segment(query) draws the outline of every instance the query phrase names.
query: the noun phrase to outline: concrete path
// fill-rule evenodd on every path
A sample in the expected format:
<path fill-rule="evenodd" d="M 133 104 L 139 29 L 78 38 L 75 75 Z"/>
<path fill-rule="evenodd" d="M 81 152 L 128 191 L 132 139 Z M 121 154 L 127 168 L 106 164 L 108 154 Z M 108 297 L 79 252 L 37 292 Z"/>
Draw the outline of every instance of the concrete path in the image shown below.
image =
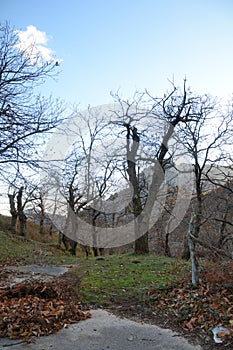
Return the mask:
<path fill-rule="evenodd" d="M 9 339 L 0 339 L 0 349 L 7 349 L 20 350 L 108 350 L 182 350 L 201 350 L 201 346 L 194 346 L 189 344 L 186 340 L 170 330 L 166 330 L 156 326 L 142 323 L 138 323 L 130 320 L 117 317 L 103 310 L 92 310 L 93 318 L 71 325 L 55 334 L 45 337 L 38 338 L 30 344 L 23 343 L 17 344 L 18 341 L 13 341 Z"/>

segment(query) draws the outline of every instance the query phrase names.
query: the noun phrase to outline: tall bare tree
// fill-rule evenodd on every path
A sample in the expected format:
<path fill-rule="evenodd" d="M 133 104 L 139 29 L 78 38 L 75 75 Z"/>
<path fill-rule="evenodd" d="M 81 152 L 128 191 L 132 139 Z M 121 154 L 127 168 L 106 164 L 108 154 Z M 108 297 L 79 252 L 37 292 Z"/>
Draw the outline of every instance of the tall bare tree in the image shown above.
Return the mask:
<path fill-rule="evenodd" d="M 31 161 L 32 163 L 38 160 L 38 146 L 42 141 L 39 136 L 43 135 L 58 125 L 64 118 L 63 112 L 64 107 L 60 101 L 53 101 L 51 97 L 47 98 L 42 97 L 36 94 L 36 89 L 38 85 L 43 84 L 46 78 L 56 75 L 57 68 L 55 61 L 45 62 L 41 56 L 33 50 L 33 46 L 26 47 L 25 49 L 20 49 L 18 44 L 19 40 L 17 32 L 6 23 L 0 25 L 0 130 L 0 154 L 1 174 L 7 173 L 9 164 L 14 164 L 25 163 Z"/>
<path fill-rule="evenodd" d="M 102 152 L 98 153 L 101 147 L 103 151 L 102 142 L 103 137 L 102 133 L 107 123 L 104 113 L 96 109 L 92 110 L 89 106 L 88 110 L 82 113 L 75 111 L 73 116 L 63 132 L 65 136 L 67 133 L 75 140 L 72 145 L 61 164 L 58 162 L 55 168 L 53 162 L 48 170 L 58 178 L 57 185 L 60 189 L 61 193 L 63 197 L 63 201 L 67 203 L 68 207 L 66 222 L 63 232 L 63 240 L 66 245 L 70 245 L 72 254 L 75 254 L 78 239 L 77 234 L 78 229 L 76 218 L 81 210 L 88 206 L 91 208 L 95 206 L 97 198 L 101 197 L 105 193 L 109 186 L 107 183 L 112 173 L 111 161 L 107 161 L 103 156 Z M 93 213 L 92 224 L 96 222 L 98 210 L 91 210 L 90 208 L 89 213 Z M 87 254 L 89 251 L 84 241 L 83 245 Z M 95 247 L 95 238 L 93 235 L 93 244 Z M 54 176 L 52 175 L 49 177 L 53 180 Z"/>
<path fill-rule="evenodd" d="M 190 123 L 185 124 L 180 130 L 179 134 L 190 156 L 192 161 L 195 180 L 195 197 L 192 202 L 192 211 L 188 233 L 188 243 L 192 264 L 192 282 L 195 286 L 198 282 L 198 261 L 196 255 L 196 244 L 201 242 L 198 238 L 202 226 L 208 218 L 204 214 L 203 204 L 205 199 L 205 192 L 208 188 L 208 179 L 207 175 L 211 168 L 215 167 L 217 170 L 219 160 L 224 158 L 223 152 L 224 146 L 227 142 L 227 138 L 228 130 L 232 121 L 231 115 L 222 113 L 216 100 L 207 95 L 198 97 L 199 98 L 195 103 L 195 111 L 197 118 Z M 186 248 L 183 257 L 189 257 L 189 254 L 186 253 L 187 249 Z"/>
<path fill-rule="evenodd" d="M 149 250 L 148 243 L 148 235 L 149 223 L 154 204 L 158 198 L 159 190 L 164 180 L 167 166 L 172 163 L 173 155 L 173 151 L 170 142 L 174 132 L 180 124 L 186 125 L 198 118 L 194 108 L 197 97 L 193 97 L 186 85 L 186 80 L 181 89 L 173 86 L 171 91 L 161 98 L 154 98 L 147 93 L 132 102 L 120 100 L 117 96 L 117 100 L 123 109 L 117 114 L 116 124 L 125 129 L 126 133 L 127 173 L 131 184 L 133 188 L 133 209 L 135 217 L 135 254 L 147 254 Z M 151 167 L 151 181 L 147 184 L 148 188 L 145 194 L 140 185 L 140 176 L 146 167 Z M 144 101 L 147 96 L 147 104 L 145 108 Z"/>

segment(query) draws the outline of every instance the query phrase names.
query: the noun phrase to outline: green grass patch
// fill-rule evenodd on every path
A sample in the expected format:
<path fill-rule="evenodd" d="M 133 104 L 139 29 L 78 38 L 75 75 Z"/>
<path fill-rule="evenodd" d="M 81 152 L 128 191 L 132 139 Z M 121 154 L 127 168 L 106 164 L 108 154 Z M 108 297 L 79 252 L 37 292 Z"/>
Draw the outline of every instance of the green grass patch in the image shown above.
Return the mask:
<path fill-rule="evenodd" d="M 190 268 L 188 263 L 174 259 L 152 255 L 140 256 L 136 256 L 132 254 L 127 254 L 123 255 L 106 256 L 104 260 L 96 260 L 96 258 L 82 259 L 79 260 L 78 268 L 72 271 L 74 278 L 82 278 L 81 287 L 79 292 L 82 303 L 93 304 L 104 306 L 108 306 L 114 303 L 121 303 L 125 301 L 136 300 L 147 301 L 147 291 L 153 288 L 167 288 L 171 282 L 176 280 L 186 273 Z M 135 260 L 140 262 L 135 264 Z"/>
<path fill-rule="evenodd" d="M 58 249 L 55 243 L 45 243 L 23 238 L 17 235 L 0 231 L 0 264 L 46 264 L 65 265 L 71 264 L 77 266 L 69 272 L 73 280 L 77 282 L 77 287 L 79 294 L 81 303 L 103 306 L 110 306 L 114 303 L 128 302 L 137 300 L 144 301 L 149 301 L 149 296 L 148 291 L 152 289 L 164 289 L 169 288 L 170 283 L 182 277 L 190 268 L 189 263 L 180 260 L 153 255 L 137 256 L 133 254 L 115 255 L 106 255 L 103 260 L 99 260 L 93 257 L 88 258 L 82 257 L 73 257 L 68 253 Z"/>

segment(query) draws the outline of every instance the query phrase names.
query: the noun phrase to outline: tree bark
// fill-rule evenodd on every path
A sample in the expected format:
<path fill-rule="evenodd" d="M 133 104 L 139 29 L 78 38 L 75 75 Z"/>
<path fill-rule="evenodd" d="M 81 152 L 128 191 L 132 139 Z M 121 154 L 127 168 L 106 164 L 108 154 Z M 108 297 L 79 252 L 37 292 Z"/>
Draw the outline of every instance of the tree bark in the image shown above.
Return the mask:
<path fill-rule="evenodd" d="M 171 257 L 171 255 L 172 257 L 170 248 L 169 243 L 169 238 L 170 234 L 168 233 L 166 233 L 165 240 L 165 254 L 167 257 Z"/>
<path fill-rule="evenodd" d="M 63 236 L 63 242 L 67 251 L 68 248 L 70 252 L 74 257 L 76 254 L 77 241 L 69 237 L 71 236 L 75 238 L 77 234 L 77 220 L 75 212 L 74 195 L 74 191 L 71 183 L 69 187 L 68 211 L 68 214 L 64 231 Z M 71 246 L 70 247 L 70 248 L 67 247 Z"/>
<path fill-rule="evenodd" d="M 10 229 L 12 233 L 16 233 L 16 226 L 18 215 L 17 210 L 15 204 L 15 199 L 16 193 L 12 194 L 8 194 L 9 201 L 10 207 L 11 220 Z"/>
<path fill-rule="evenodd" d="M 192 213 L 190 220 L 188 232 L 188 243 L 190 252 L 190 256 L 192 265 L 192 284 L 195 286 L 197 286 L 198 282 L 198 274 L 199 270 L 198 261 L 196 255 L 195 249 L 196 247 L 196 243 L 193 237 L 195 237 L 195 224 L 196 216 L 193 214 Z"/>
<path fill-rule="evenodd" d="M 190 261 L 190 251 L 188 242 L 188 238 L 186 237 L 187 233 L 186 234 L 184 239 L 183 250 L 181 258 L 188 261 L 189 259 Z"/>
<path fill-rule="evenodd" d="M 129 124 L 125 123 L 124 125 L 127 130 L 127 134 L 126 138 L 127 142 L 127 171 L 129 178 L 129 180 L 133 188 L 133 209 L 135 221 L 135 254 L 146 254 L 149 252 L 148 231 L 145 231 L 145 224 L 143 218 L 140 218 L 140 213 L 141 215 L 143 209 L 143 205 L 140 196 L 140 185 L 139 180 L 136 169 L 136 157 L 139 145 L 140 139 L 136 128 L 129 125 Z M 130 146 L 130 138 L 132 143 Z"/>
<path fill-rule="evenodd" d="M 99 256 L 99 252 L 97 239 L 96 232 L 96 221 L 98 217 L 100 214 L 101 213 L 93 208 L 92 208 L 91 212 L 92 216 L 92 231 L 93 249 L 94 256 L 97 257 Z"/>
<path fill-rule="evenodd" d="M 22 187 L 21 186 L 18 192 L 17 199 L 17 209 L 19 221 L 20 231 L 20 235 L 24 237 L 25 237 L 26 233 L 26 221 L 27 219 L 25 214 L 24 213 L 24 208 L 22 202 L 22 197 L 24 188 Z"/>
<path fill-rule="evenodd" d="M 219 238 L 217 246 L 217 248 L 221 249 L 223 245 L 225 237 L 224 236 L 225 231 L 227 224 L 227 219 L 229 208 L 227 207 L 223 216 L 223 218 L 220 226 L 219 233 Z"/>
<path fill-rule="evenodd" d="M 40 199 L 39 197 L 40 202 L 39 206 L 40 210 L 40 216 L 39 231 L 41 235 L 44 235 L 44 228 L 45 212 L 44 203 L 42 194 L 40 194 Z"/>

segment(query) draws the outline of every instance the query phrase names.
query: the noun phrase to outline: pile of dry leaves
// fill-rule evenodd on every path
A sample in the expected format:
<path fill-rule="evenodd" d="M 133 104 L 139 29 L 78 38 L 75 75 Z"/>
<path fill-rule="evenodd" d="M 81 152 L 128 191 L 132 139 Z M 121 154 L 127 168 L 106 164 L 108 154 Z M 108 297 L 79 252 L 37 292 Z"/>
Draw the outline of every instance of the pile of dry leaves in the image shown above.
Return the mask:
<path fill-rule="evenodd" d="M 84 312 L 79 308 L 77 295 L 71 284 L 68 280 L 58 279 L 47 282 L 27 282 L 11 287 L 0 289 L 0 337 L 23 338 L 28 338 L 34 336 L 38 336 L 47 335 L 55 332 L 69 324 L 92 317 L 89 312 Z"/>

